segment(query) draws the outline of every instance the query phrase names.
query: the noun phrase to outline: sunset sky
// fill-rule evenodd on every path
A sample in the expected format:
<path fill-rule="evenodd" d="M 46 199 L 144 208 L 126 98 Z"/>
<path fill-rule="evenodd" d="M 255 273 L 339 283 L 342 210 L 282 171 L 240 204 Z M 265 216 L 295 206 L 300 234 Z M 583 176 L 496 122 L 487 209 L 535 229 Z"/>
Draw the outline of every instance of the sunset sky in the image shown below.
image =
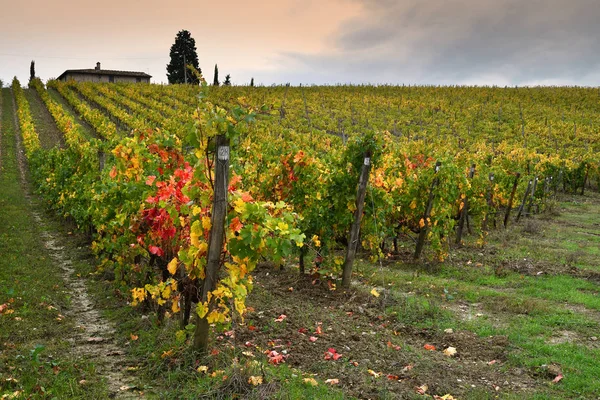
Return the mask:
<path fill-rule="evenodd" d="M 36 73 L 44 80 L 60 75 L 66 69 L 93 68 L 98 60 L 104 69 L 143 71 L 153 75 L 152 82 L 166 82 L 166 65 L 169 60 L 169 49 L 178 31 L 187 28 L 195 39 L 201 68 L 211 82 L 214 64 L 218 62 L 221 80 L 229 73 L 234 84 L 247 84 L 253 76 L 257 84 L 286 83 L 298 84 L 353 83 L 518 85 L 560 84 L 597 86 L 600 82 L 600 3 L 596 0 L 284 0 L 227 1 L 181 0 L 177 1 L 87 0 L 0 0 L 0 79 L 8 84 L 15 74 L 25 84 L 28 78 L 30 60 L 36 60 Z"/>

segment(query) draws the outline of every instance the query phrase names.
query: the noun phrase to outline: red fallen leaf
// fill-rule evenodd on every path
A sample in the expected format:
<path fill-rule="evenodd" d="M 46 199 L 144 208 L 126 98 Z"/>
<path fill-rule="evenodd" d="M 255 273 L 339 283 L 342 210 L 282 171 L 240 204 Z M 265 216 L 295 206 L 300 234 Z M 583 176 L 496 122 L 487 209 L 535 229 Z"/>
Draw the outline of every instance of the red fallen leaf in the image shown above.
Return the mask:
<path fill-rule="evenodd" d="M 308 333 L 308 329 L 306 328 L 302 328 L 298 329 L 298 332 L 302 334 L 306 334 Z"/>
<path fill-rule="evenodd" d="M 322 334 L 322 330 L 321 326 L 317 326 L 316 331 L 315 333 L 318 334 Z"/>
<path fill-rule="evenodd" d="M 493 359 L 495 360 L 492 360 L 487 363 L 488 365 L 492 365 L 497 363 L 497 360 Z"/>
<path fill-rule="evenodd" d="M 552 381 L 552 383 L 556 383 L 560 382 L 563 378 L 563 375 L 561 374 L 557 375 Z"/>
<path fill-rule="evenodd" d="M 346 315 L 350 317 L 353 316 L 353 312 L 349 311 L 351 312 L 346 312 Z"/>
<path fill-rule="evenodd" d="M 334 361 L 337 360 L 342 357 L 342 354 L 337 353 L 337 351 L 333 348 L 329 348 L 324 354 L 324 359 L 327 360 L 333 359 Z"/>
<path fill-rule="evenodd" d="M 211 355 L 217 355 L 221 352 L 217 349 L 212 349 L 211 351 Z"/>
<path fill-rule="evenodd" d="M 248 328 L 248 330 L 253 331 L 257 330 L 257 327 L 253 325 L 249 325 Z"/>
<path fill-rule="evenodd" d="M 232 230 L 237 233 L 238 232 L 240 232 L 243 226 L 244 225 L 240 222 L 239 217 L 235 217 L 232 221 L 230 225 L 231 230 Z"/>
<path fill-rule="evenodd" d="M 389 348 L 393 348 L 395 350 L 399 351 L 401 348 L 402 347 L 398 345 L 394 345 L 390 342 L 392 341 L 388 341 L 387 343 L 387 347 Z"/>
<path fill-rule="evenodd" d="M 312 336 L 308 339 L 312 342 L 316 342 L 318 339 L 317 337 L 313 336 Z"/>
<path fill-rule="evenodd" d="M 390 380 L 399 380 L 399 376 L 395 375 L 388 374 L 387 377 Z"/>
<path fill-rule="evenodd" d="M 433 345 L 429 344 L 425 344 L 424 347 L 425 350 L 431 351 L 435 351 L 436 349 L 437 348 Z"/>
<path fill-rule="evenodd" d="M 285 359 L 283 355 L 274 350 L 267 352 L 268 362 L 275 365 L 286 362 L 285 361 Z"/>
<path fill-rule="evenodd" d="M 354 361 L 350 361 L 349 363 L 354 366 L 356 367 L 360 364 L 358 362 Z"/>
<path fill-rule="evenodd" d="M 288 317 L 284 314 L 282 314 L 277 318 L 276 317 L 275 322 L 281 322 Z"/>
<path fill-rule="evenodd" d="M 254 346 L 252 342 L 250 341 L 246 341 L 244 345 L 247 347 L 252 347 Z"/>

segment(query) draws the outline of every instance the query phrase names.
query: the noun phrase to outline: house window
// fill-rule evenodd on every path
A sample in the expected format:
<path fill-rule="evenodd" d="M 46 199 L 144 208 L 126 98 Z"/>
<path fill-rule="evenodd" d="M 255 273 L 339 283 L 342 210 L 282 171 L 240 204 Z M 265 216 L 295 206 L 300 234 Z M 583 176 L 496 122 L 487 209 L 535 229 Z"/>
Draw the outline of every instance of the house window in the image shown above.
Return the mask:
<path fill-rule="evenodd" d="M 114 83 L 114 77 L 113 75 L 109 75 L 109 83 Z"/>
<path fill-rule="evenodd" d="M 136 83 L 140 83 L 141 82 L 141 78 L 139 77 L 136 78 Z"/>

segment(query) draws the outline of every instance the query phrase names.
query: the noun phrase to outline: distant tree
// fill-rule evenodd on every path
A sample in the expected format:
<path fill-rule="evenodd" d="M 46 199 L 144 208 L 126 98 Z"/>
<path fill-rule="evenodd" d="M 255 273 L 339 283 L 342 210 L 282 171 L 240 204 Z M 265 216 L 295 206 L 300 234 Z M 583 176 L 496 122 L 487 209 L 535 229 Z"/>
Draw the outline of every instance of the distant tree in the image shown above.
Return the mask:
<path fill-rule="evenodd" d="M 224 86 L 231 86 L 230 74 L 227 74 L 225 78 L 225 81 L 223 83 Z"/>
<path fill-rule="evenodd" d="M 31 82 L 34 78 L 35 80 L 35 62 L 36 61 L 32 60 L 30 66 L 30 75 L 29 82 Z"/>
<path fill-rule="evenodd" d="M 215 66 L 214 73 L 213 86 L 219 86 L 220 84 L 218 76 L 218 67 L 216 63 Z"/>
<path fill-rule="evenodd" d="M 252 77 L 250 82 L 250 86 L 253 87 L 254 87 L 254 78 Z"/>
<path fill-rule="evenodd" d="M 199 84 L 199 77 L 188 69 L 189 65 L 201 73 L 194 39 L 191 36 L 190 32 L 186 30 L 182 30 L 177 33 L 174 44 L 170 47 L 170 62 L 167 66 L 167 75 L 169 83 L 182 83 Z"/>
<path fill-rule="evenodd" d="M 2 88 L 4 83 L 3 82 L 0 78 L 0 90 Z"/>

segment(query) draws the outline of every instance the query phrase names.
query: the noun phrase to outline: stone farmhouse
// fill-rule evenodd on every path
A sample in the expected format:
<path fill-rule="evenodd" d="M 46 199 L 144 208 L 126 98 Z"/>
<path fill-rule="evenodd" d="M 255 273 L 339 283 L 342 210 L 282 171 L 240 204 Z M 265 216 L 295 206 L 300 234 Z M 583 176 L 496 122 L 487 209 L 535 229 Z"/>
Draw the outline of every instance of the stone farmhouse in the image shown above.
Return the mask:
<path fill-rule="evenodd" d="M 105 70 L 101 69 L 101 65 L 99 61 L 94 69 L 81 69 L 67 70 L 60 75 L 56 80 L 65 81 L 73 80 L 77 82 L 104 82 L 115 83 L 119 82 L 124 83 L 150 83 L 151 75 L 141 72 L 110 70 Z"/>

